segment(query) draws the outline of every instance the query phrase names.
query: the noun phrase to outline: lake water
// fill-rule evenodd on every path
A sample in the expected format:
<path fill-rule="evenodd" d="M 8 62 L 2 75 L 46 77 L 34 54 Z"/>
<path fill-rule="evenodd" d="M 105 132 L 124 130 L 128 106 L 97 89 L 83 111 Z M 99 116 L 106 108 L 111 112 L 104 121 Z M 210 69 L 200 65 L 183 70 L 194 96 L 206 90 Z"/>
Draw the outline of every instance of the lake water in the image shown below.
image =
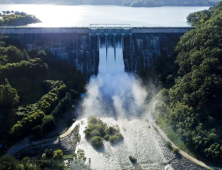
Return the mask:
<path fill-rule="evenodd" d="M 14 10 L 15 11 L 21 11 L 34 15 L 42 21 L 42 23 L 34 24 L 29 25 L 29 27 L 87 27 L 91 24 L 130 24 L 134 27 L 172 27 L 188 27 L 192 25 L 187 22 L 186 18 L 188 14 L 194 12 L 210 8 L 208 7 L 174 7 L 166 7 L 144 8 L 143 7 L 137 8 L 117 6 L 93 6 L 89 5 L 73 6 L 47 5 L 27 5 L 21 4 L 17 5 L 11 4 L 9 5 L 0 5 L 0 11 Z"/>

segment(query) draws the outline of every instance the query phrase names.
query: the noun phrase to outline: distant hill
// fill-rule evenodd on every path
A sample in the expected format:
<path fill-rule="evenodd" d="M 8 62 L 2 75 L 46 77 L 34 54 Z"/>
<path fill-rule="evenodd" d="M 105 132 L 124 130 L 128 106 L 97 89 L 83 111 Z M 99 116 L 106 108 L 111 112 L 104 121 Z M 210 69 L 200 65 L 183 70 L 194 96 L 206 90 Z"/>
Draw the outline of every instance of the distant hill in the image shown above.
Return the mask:
<path fill-rule="evenodd" d="M 169 6 L 213 6 L 220 0 L 0 0 L 0 3 L 3 4 L 7 4 L 11 3 L 18 4 L 52 4 L 71 5 L 120 5 L 125 6 L 140 7 Z"/>

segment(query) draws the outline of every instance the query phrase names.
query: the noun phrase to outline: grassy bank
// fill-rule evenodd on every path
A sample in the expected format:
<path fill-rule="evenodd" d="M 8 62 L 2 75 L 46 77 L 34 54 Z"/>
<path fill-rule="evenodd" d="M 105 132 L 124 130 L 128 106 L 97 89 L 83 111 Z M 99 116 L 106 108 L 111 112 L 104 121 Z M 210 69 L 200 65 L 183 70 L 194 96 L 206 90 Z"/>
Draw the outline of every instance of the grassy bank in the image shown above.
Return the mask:
<path fill-rule="evenodd" d="M 202 161 L 207 164 L 211 166 L 220 167 L 222 167 L 222 163 L 215 163 L 211 161 L 210 161 L 201 155 L 197 153 L 190 147 L 184 143 L 181 137 L 178 133 L 174 131 L 171 125 L 161 117 L 162 118 L 158 118 L 156 121 L 157 124 L 167 136 L 179 149 L 187 153 L 197 159 Z"/>

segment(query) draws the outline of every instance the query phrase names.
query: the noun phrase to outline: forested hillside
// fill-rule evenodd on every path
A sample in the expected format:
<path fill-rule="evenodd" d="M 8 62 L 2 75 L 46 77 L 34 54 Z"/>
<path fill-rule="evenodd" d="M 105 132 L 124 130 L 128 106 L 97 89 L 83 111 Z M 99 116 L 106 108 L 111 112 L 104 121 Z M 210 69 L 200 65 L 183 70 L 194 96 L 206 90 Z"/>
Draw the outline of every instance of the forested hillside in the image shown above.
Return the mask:
<path fill-rule="evenodd" d="M 2 11 L 4 12 L 0 13 L 0 17 L 1 15 L 2 17 L 0 20 L 0 26 L 17 26 L 26 25 L 34 23 L 38 23 L 41 22 L 39 19 L 32 15 L 27 14 L 23 12 L 16 14 L 15 15 L 14 11 Z"/>
<path fill-rule="evenodd" d="M 162 6 L 202 6 L 206 5 L 207 6 L 211 6 L 215 5 L 215 1 L 213 0 L 0 0 L 0 3 L 7 3 L 26 4 L 53 4 L 72 5 L 119 5 L 137 7 L 143 7 Z"/>
<path fill-rule="evenodd" d="M 44 50 L 27 52 L 21 45 L 13 40 L 13 41 L 7 37 L 3 37 L 0 41 L 0 144 L 4 146 L 0 150 L 4 148 L 28 135 L 33 134 L 37 137 L 41 137 L 54 129 L 59 121 L 64 115 L 67 110 L 71 108 L 74 100 L 79 98 L 80 93 L 84 91 L 85 81 L 83 75 L 70 66 L 68 62 L 60 60 L 51 54 L 47 54 Z"/>
<path fill-rule="evenodd" d="M 178 65 L 177 76 L 174 76 L 175 82 L 171 88 L 163 89 L 160 93 L 165 104 L 161 104 L 156 108 L 160 111 L 161 118 L 170 122 L 174 129 L 181 137 L 185 144 L 195 151 L 209 160 L 220 163 L 222 159 L 222 80 L 222 1 L 208 11 L 197 12 L 188 16 L 189 20 L 197 24 L 197 28 L 189 32 L 182 36 L 176 48 L 177 57 L 175 63 Z M 176 73 L 171 72 L 172 75 L 176 75 Z"/>

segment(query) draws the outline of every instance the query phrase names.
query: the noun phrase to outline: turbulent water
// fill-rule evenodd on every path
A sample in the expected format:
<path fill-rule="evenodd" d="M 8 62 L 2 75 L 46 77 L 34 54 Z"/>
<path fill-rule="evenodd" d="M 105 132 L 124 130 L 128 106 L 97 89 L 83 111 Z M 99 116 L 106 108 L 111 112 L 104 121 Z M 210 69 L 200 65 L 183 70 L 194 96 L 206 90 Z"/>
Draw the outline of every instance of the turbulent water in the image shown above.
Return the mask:
<path fill-rule="evenodd" d="M 91 77 L 88 87 L 86 96 L 82 105 L 82 112 L 83 114 L 82 119 L 79 120 L 81 140 L 76 149 L 84 149 L 87 160 L 90 158 L 92 163 L 86 162 L 91 169 L 96 170 L 110 170 L 123 169 L 128 170 L 132 169 L 157 170 L 166 169 L 164 162 L 166 161 L 157 142 L 152 125 L 153 119 L 152 120 L 153 109 L 155 101 L 150 99 L 148 104 L 147 101 L 147 96 L 154 91 L 151 89 L 145 89 L 134 75 L 129 74 L 124 71 L 124 67 L 122 45 L 120 36 L 115 39 L 108 37 L 107 39 L 101 38 L 100 41 L 100 47 L 99 51 L 100 55 L 99 62 L 99 72 L 97 77 Z M 93 115 L 98 117 L 108 125 L 118 125 L 123 136 L 124 140 L 118 144 L 113 146 L 108 142 L 104 141 L 104 147 L 100 150 L 95 150 L 85 138 L 84 131 L 87 126 L 87 116 Z M 130 162 L 129 157 L 131 155 L 137 158 L 137 162 L 135 165 Z"/>

